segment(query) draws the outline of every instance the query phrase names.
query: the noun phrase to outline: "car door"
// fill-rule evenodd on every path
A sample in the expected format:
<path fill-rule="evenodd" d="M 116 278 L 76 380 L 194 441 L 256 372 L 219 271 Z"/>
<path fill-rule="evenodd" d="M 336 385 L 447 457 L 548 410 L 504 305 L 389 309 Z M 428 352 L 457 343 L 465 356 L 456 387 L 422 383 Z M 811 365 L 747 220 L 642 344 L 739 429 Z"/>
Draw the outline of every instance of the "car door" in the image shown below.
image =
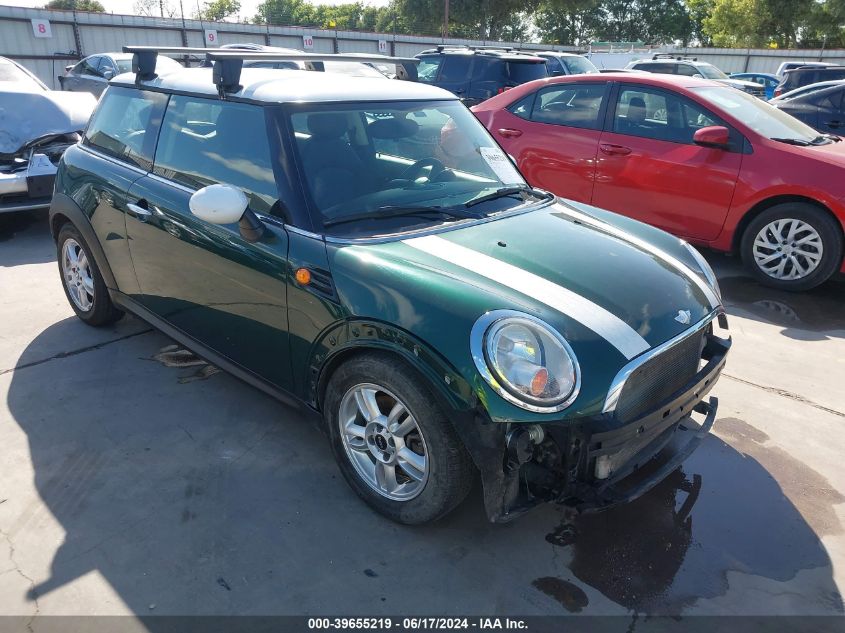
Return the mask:
<path fill-rule="evenodd" d="M 505 150 L 515 158 L 521 171 L 530 184 L 550 191 L 562 197 L 588 203 L 592 195 L 597 147 L 600 138 L 607 84 L 598 82 L 568 82 L 547 86 L 521 100 L 508 109 L 494 113 L 490 129 Z"/>
<path fill-rule="evenodd" d="M 83 67 L 78 79 L 79 90 L 90 92 L 99 98 L 107 84 L 106 80 L 101 76 L 100 66 L 103 60 L 103 56 L 91 56 Z"/>
<path fill-rule="evenodd" d="M 845 88 L 839 88 L 828 92 L 819 100 L 818 109 L 818 123 L 816 127 L 820 131 L 841 136 L 845 135 L 845 92 Z"/>
<path fill-rule="evenodd" d="M 707 126 L 724 124 L 716 115 L 686 97 L 670 91 L 633 84 L 621 84 L 615 89 L 607 126 L 600 138 L 592 200 L 593 204 L 660 227 L 678 235 L 703 240 L 714 239 L 720 231 L 730 205 L 742 162 L 743 141 L 737 131 L 732 131 L 732 145 L 730 150 L 699 146 L 692 142 L 696 130 Z"/>
<path fill-rule="evenodd" d="M 464 99 L 470 97 L 469 91 L 474 55 L 470 54 L 450 54 L 443 56 L 443 61 L 440 67 L 436 85 L 453 93 L 460 98 Z"/>
<path fill-rule="evenodd" d="M 199 343 L 275 385 L 287 389 L 290 385 L 287 298 L 288 262 L 288 236 L 280 222 L 271 222 L 280 196 L 270 156 L 279 156 L 278 150 L 270 151 L 277 135 L 269 134 L 263 106 L 228 101 L 171 95 L 163 121 L 154 159 L 153 173 L 138 180 L 129 191 L 132 213 L 127 219 L 127 233 L 139 288 L 138 302 L 157 317 L 195 339 Z M 247 196 L 250 209 L 269 220 L 264 222 L 265 236 L 252 243 L 241 235 L 238 224 L 224 225 L 207 223 L 194 216 L 189 209 L 191 195 L 202 187 L 220 182 L 240 188 Z"/>

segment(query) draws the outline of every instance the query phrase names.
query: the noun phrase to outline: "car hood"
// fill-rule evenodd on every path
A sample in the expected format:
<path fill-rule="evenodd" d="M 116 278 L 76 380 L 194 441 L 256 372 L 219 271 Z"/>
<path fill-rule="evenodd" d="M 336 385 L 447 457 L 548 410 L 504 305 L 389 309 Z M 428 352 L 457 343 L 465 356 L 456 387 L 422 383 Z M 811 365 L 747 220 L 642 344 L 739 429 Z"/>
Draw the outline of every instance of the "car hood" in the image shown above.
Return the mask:
<path fill-rule="evenodd" d="M 683 241 L 644 224 L 584 205 L 559 201 L 536 210 L 432 234 L 389 241 L 329 246 L 330 266 L 341 299 L 351 314 L 391 322 L 409 331 L 441 351 L 448 350 L 456 367 L 470 366 L 468 334 L 476 319 L 490 310 L 505 309 L 522 311 L 542 318 L 565 336 L 579 357 L 589 358 L 597 367 L 590 376 L 604 375 L 607 380 L 631 359 L 687 330 L 719 307 L 720 301 Z"/>
<path fill-rule="evenodd" d="M 96 105 L 96 98 L 88 93 L 75 93 L 52 91 L 30 91 L 8 88 L 0 91 L 0 153 L 11 154 L 18 152 L 27 143 L 37 138 L 53 134 L 62 134 L 80 131 L 84 129 Z"/>

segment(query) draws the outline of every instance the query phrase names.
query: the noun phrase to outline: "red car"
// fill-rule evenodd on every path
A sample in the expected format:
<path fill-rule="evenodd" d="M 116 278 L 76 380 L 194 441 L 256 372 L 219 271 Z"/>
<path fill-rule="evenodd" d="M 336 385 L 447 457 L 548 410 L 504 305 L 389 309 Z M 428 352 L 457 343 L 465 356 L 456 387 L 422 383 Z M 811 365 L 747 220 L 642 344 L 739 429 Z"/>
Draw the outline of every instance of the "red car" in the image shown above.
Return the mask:
<path fill-rule="evenodd" d="M 843 257 L 843 226 L 845 222 L 845 141 L 822 134 L 754 97 L 720 83 L 691 77 L 650 74 L 609 73 L 548 78 L 524 84 L 471 108 L 516 162 L 529 183 L 563 197 L 614 211 L 657 226 L 697 244 L 724 251 L 738 251 L 755 276 L 763 282 L 782 289 L 805 290 L 821 284 L 839 270 L 845 272 Z"/>

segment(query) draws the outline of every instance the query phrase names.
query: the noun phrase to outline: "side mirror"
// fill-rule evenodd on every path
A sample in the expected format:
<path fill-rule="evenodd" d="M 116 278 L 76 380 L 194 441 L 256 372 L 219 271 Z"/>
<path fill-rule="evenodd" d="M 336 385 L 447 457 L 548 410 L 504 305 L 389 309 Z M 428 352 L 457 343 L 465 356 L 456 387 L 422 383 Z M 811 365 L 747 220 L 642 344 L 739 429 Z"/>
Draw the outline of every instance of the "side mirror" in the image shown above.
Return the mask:
<path fill-rule="evenodd" d="M 702 74 L 698 73 L 696 73 L 692 75 L 692 77 L 697 78 L 704 78 Z"/>
<path fill-rule="evenodd" d="M 258 241 L 264 235 L 264 226 L 258 218 L 248 207 L 248 197 L 239 189 L 230 185 L 220 184 L 214 184 L 203 188 L 195 192 L 189 200 L 189 207 L 192 214 L 200 219 L 213 224 L 230 224 L 238 222 L 241 235 L 244 239 L 250 242 Z"/>
<path fill-rule="evenodd" d="M 114 73 L 112 69 L 107 69 L 103 71 L 102 75 L 107 81 L 114 77 Z"/>
<path fill-rule="evenodd" d="M 724 149 L 729 145 L 730 139 L 730 133 L 727 127 L 721 126 L 709 126 L 700 129 L 695 132 L 693 138 L 693 142 L 698 145 Z"/>
<path fill-rule="evenodd" d="M 70 72 L 74 67 L 74 65 L 72 64 L 70 65 L 65 66 L 64 70 L 67 72 Z"/>

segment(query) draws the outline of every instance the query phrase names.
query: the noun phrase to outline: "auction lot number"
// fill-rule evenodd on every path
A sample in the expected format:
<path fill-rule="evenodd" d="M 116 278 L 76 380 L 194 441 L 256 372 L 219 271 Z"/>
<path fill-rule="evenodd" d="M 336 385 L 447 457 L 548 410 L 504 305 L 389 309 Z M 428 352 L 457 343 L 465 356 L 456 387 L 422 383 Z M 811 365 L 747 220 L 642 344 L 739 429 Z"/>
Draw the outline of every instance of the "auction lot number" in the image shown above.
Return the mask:
<path fill-rule="evenodd" d="M 308 618 L 308 629 L 314 630 L 354 629 L 403 630 L 451 630 L 455 629 L 464 630 L 523 630 L 527 628 L 526 623 L 520 619 L 502 618 L 471 618 L 419 617 L 408 617 L 401 620 L 389 618 L 375 618 L 358 617 L 354 618 Z"/>

